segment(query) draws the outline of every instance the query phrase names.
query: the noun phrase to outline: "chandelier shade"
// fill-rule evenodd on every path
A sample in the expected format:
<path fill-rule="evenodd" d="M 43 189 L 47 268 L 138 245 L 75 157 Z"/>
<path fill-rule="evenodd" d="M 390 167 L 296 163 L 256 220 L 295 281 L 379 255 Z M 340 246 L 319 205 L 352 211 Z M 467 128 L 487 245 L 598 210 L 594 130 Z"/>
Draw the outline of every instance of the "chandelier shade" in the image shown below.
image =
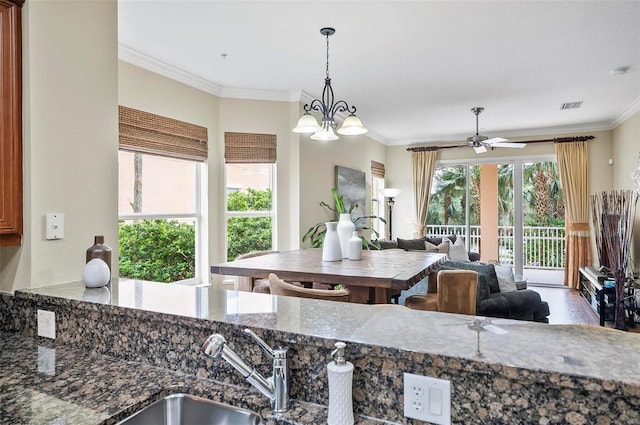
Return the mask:
<path fill-rule="evenodd" d="M 337 140 L 340 138 L 334 133 L 333 126 L 329 123 L 325 123 L 323 127 L 320 131 L 315 132 L 314 134 L 310 136 L 312 140 L 324 141 L 328 141 Z"/>
<path fill-rule="evenodd" d="M 368 129 L 363 125 L 361 121 L 355 114 L 356 110 L 356 106 L 350 106 L 343 100 L 335 101 L 329 73 L 329 36 L 335 34 L 335 29 L 327 27 L 320 29 L 320 33 L 326 37 L 326 77 L 322 95 L 322 99 L 314 99 L 309 103 L 304 105 L 304 113 L 300 118 L 296 126 L 292 131 L 296 133 L 313 133 L 311 139 L 324 141 L 340 139 L 335 133 L 336 123 L 335 118 L 336 114 L 345 113 L 349 114 L 344 121 L 342 125 L 337 131 L 340 135 L 359 135 L 367 133 Z M 320 125 L 316 119 L 310 112 L 315 111 L 322 113 L 322 124 Z"/>
<path fill-rule="evenodd" d="M 361 121 L 357 116 L 353 115 L 349 115 L 343 122 L 342 126 L 336 131 L 342 135 L 359 135 L 367 133 L 368 129 L 364 127 Z"/>
<path fill-rule="evenodd" d="M 292 129 L 293 132 L 298 133 L 314 133 L 322 130 L 322 127 L 318 123 L 315 117 L 307 112 L 301 116 L 295 128 Z"/>

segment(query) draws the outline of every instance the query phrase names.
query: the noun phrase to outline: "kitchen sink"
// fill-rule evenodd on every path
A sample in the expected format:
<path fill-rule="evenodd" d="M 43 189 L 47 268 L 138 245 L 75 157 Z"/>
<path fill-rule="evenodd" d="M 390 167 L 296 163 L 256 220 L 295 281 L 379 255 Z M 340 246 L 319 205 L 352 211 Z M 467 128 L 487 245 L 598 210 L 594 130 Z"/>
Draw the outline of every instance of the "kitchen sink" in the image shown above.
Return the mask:
<path fill-rule="evenodd" d="M 151 424 L 158 425 L 256 425 L 263 424 L 260 415 L 251 411 L 191 395 L 179 393 L 167 396 L 149 405 L 120 422 L 116 425 L 147 425 Z"/>

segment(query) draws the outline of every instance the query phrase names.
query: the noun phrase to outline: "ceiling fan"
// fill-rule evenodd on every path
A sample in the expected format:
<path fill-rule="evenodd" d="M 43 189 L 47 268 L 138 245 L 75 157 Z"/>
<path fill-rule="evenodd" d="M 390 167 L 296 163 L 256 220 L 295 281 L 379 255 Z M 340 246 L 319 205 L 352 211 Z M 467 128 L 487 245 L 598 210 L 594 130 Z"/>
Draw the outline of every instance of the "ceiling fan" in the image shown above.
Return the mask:
<path fill-rule="evenodd" d="M 478 119 L 479 114 L 484 111 L 484 107 L 475 107 L 470 109 L 476 115 L 476 134 L 467 138 L 467 145 L 473 147 L 476 153 L 480 154 L 481 153 L 487 152 L 487 147 L 492 148 L 497 147 L 518 148 L 522 148 L 527 145 L 523 143 L 511 143 L 506 139 L 498 137 L 490 138 L 479 134 Z"/>

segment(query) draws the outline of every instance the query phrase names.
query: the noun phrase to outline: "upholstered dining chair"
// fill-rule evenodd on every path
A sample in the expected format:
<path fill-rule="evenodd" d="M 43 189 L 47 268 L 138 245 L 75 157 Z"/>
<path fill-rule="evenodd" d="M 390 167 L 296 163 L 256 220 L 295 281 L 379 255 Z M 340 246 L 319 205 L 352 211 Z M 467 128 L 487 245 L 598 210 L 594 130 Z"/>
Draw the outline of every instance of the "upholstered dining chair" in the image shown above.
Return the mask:
<path fill-rule="evenodd" d="M 350 301 L 350 291 L 347 289 L 331 290 L 306 288 L 292 284 L 281 279 L 276 274 L 270 273 L 269 278 L 270 290 L 272 295 L 277 295 L 326 300 L 341 301 L 347 302 Z"/>
<path fill-rule="evenodd" d="M 432 293 L 418 294 L 407 297 L 404 304 L 409 308 L 461 314 L 475 315 L 476 311 L 478 276 L 477 272 L 469 270 L 443 270 L 437 273 L 437 293 Z"/>
<path fill-rule="evenodd" d="M 240 291 L 266 293 L 270 293 L 268 279 L 253 278 L 248 276 L 237 276 L 236 279 L 234 289 Z M 279 252 L 277 251 L 262 250 L 264 251 L 254 251 L 237 256 L 235 260 L 238 260 L 255 257 Z"/>

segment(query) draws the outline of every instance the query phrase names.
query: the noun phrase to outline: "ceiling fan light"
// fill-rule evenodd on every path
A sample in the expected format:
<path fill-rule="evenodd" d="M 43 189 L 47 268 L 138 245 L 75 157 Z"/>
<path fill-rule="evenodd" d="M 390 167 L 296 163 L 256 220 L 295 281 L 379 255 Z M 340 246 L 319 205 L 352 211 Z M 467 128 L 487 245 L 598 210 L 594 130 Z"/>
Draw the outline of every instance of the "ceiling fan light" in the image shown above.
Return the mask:
<path fill-rule="evenodd" d="M 361 135 L 367 133 L 368 129 L 363 125 L 361 121 L 357 116 L 352 114 L 347 117 L 344 121 L 342 125 L 337 131 L 340 135 Z"/>
<path fill-rule="evenodd" d="M 318 123 L 315 117 L 307 112 L 301 116 L 295 128 L 292 129 L 293 132 L 298 133 L 313 133 L 321 131 L 322 127 Z"/>
<path fill-rule="evenodd" d="M 311 139 L 321 141 L 327 141 L 338 140 L 339 138 L 335 133 L 332 126 L 330 125 L 326 125 L 319 131 L 318 131 L 311 136 Z"/>

